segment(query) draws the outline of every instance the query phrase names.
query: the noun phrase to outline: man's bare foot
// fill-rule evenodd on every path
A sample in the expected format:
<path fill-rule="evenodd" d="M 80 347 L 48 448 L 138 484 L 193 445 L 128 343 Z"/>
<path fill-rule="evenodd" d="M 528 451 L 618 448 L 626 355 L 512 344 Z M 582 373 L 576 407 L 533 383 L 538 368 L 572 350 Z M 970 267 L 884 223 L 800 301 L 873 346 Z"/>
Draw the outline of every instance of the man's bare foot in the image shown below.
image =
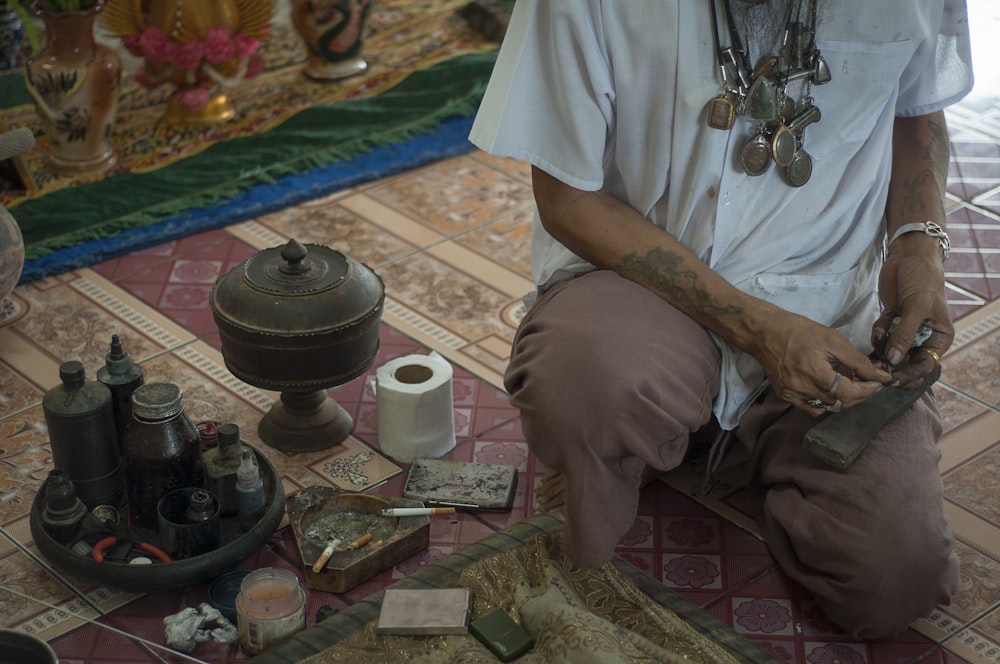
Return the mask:
<path fill-rule="evenodd" d="M 535 513 L 549 513 L 557 515 L 564 515 L 567 489 L 567 477 L 560 472 L 553 470 L 549 470 L 544 474 L 535 490 Z"/>

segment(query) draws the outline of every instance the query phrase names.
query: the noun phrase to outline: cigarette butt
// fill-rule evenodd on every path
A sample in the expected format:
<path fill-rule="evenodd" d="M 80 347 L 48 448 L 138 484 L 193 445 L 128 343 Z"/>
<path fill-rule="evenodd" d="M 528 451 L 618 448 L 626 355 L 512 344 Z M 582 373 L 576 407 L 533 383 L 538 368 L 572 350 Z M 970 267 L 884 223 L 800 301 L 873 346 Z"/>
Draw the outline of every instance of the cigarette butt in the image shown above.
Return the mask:
<path fill-rule="evenodd" d="M 424 516 L 447 515 L 455 514 L 457 510 L 453 507 L 433 507 L 429 508 L 423 507 L 421 508 L 414 507 L 410 508 L 389 508 L 382 511 L 383 516 L 393 516 L 397 517 L 414 516 Z"/>
<path fill-rule="evenodd" d="M 363 546 L 369 542 L 373 539 L 372 533 L 367 533 L 356 540 L 349 545 L 349 549 L 357 549 Z"/>
<path fill-rule="evenodd" d="M 339 544 L 340 540 L 334 539 L 329 541 L 327 545 L 312 567 L 313 573 L 318 573 L 322 571 L 332 554 Z"/>

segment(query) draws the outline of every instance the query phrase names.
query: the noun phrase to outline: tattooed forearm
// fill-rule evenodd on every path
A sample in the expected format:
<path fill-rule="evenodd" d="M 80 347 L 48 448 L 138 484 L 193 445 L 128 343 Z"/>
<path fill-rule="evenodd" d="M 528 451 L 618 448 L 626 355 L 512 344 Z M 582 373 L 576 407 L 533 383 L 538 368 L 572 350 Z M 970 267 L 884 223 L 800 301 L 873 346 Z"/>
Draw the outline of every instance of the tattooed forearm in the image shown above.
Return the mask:
<path fill-rule="evenodd" d="M 943 119 L 934 114 L 924 120 L 913 119 L 901 125 L 902 129 L 895 152 L 894 174 L 895 178 L 894 211 L 900 220 L 921 217 L 932 218 L 939 212 L 938 208 L 946 186 L 950 153 L 950 146 L 946 126 Z"/>
<path fill-rule="evenodd" d="M 648 287 L 678 308 L 691 314 L 701 314 L 714 317 L 729 315 L 741 315 L 743 311 L 742 307 L 722 304 L 698 283 L 697 273 L 679 268 L 683 257 L 660 248 L 654 248 L 643 257 L 635 252 L 627 254 L 620 263 L 617 271 L 624 276 Z"/>
<path fill-rule="evenodd" d="M 931 134 L 931 138 L 923 155 L 924 159 L 930 161 L 938 182 L 942 187 L 946 183 L 950 156 L 950 145 L 946 126 L 932 120 L 928 120 L 928 127 Z"/>
<path fill-rule="evenodd" d="M 936 184 L 937 180 L 934 173 L 929 168 L 919 172 L 912 177 L 904 180 L 902 184 L 902 195 L 900 201 L 901 205 L 899 212 L 903 217 L 927 216 L 925 191 L 928 185 Z"/>

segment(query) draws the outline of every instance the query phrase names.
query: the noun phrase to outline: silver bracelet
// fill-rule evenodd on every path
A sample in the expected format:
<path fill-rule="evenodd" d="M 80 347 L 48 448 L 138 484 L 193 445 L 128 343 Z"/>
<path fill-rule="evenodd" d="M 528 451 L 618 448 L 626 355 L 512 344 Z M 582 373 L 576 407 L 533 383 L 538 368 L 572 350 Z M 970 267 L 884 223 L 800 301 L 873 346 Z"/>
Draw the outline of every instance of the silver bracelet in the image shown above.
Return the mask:
<path fill-rule="evenodd" d="M 943 260 L 947 259 L 949 255 L 951 246 L 950 239 L 948 235 L 940 225 L 932 221 L 924 221 L 904 224 L 897 229 L 888 240 L 886 244 L 886 254 L 894 242 L 902 235 L 912 232 L 921 232 L 929 236 L 937 239 L 943 255 Z"/>

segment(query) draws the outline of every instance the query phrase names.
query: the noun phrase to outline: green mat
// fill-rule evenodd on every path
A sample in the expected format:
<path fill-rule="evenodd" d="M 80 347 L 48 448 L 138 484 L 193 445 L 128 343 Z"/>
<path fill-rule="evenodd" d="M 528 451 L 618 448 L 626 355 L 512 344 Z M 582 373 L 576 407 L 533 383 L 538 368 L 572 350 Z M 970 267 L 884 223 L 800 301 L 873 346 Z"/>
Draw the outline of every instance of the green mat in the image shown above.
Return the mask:
<path fill-rule="evenodd" d="M 28 261 L 89 240 L 100 240 L 121 230 L 149 226 L 189 210 L 202 209 L 262 183 L 276 183 L 282 176 L 301 173 L 369 151 L 374 147 L 396 144 L 434 129 L 448 117 L 470 117 L 481 97 L 497 54 L 495 50 L 459 56 L 424 70 L 416 71 L 396 86 L 376 96 L 307 108 L 273 130 L 220 143 L 199 154 L 150 173 L 126 173 L 56 191 L 16 206 L 12 210 L 22 230 Z M 29 264 L 24 275 L 34 278 Z M 211 218 L 203 220 L 206 228 L 213 224 Z"/>

